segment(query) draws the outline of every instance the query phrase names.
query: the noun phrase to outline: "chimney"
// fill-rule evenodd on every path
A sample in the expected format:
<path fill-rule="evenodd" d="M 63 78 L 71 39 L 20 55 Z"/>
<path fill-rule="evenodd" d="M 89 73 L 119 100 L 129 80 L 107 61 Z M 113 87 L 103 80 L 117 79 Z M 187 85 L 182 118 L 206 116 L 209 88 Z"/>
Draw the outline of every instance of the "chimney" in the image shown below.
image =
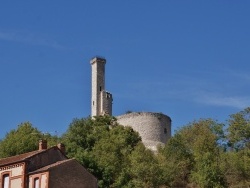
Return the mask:
<path fill-rule="evenodd" d="M 42 150 L 48 149 L 47 148 L 47 140 L 45 140 L 41 139 L 40 141 L 39 139 L 39 151 Z"/>
<path fill-rule="evenodd" d="M 65 153 L 65 145 L 62 143 L 58 143 L 57 146 L 61 151 L 64 155 Z"/>

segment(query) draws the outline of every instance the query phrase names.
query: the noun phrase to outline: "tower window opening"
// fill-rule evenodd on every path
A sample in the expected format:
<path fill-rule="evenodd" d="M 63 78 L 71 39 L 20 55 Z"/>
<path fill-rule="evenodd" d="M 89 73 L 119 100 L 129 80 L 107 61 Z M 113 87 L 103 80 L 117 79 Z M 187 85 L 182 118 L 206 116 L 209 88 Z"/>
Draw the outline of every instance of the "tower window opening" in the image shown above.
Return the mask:
<path fill-rule="evenodd" d="M 167 134 L 167 130 L 168 129 L 164 128 L 164 134 Z"/>
<path fill-rule="evenodd" d="M 92 103 L 94 107 L 94 100 Z"/>
<path fill-rule="evenodd" d="M 102 91 L 102 87 L 100 85 L 100 91 Z"/>

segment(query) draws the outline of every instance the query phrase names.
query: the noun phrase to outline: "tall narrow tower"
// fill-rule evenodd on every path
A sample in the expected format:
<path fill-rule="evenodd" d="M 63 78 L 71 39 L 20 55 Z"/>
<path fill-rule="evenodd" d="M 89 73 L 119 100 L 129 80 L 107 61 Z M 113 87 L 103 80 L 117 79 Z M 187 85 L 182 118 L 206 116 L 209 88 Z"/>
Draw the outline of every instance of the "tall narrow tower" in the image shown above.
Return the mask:
<path fill-rule="evenodd" d="M 106 115 L 104 114 L 111 115 L 112 115 L 112 103 L 113 99 L 112 98 L 112 94 L 106 91 L 105 90 L 105 68 L 106 60 L 103 58 L 98 57 L 94 57 L 90 62 L 92 69 L 92 85 L 91 114 L 92 118 L 93 116 Z"/>

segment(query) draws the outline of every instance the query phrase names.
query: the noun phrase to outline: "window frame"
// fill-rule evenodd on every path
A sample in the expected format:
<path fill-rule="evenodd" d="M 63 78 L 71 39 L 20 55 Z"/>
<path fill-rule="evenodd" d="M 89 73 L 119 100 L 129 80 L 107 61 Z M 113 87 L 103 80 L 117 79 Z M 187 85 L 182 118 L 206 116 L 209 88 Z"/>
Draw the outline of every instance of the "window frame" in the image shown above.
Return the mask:
<path fill-rule="evenodd" d="M 33 188 L 41 188 L 40 187 L 40 177 L 34 177 L 33 180 Z M 38 183 L 38 187 L 37 186 Z"/>
<path fill-rule="evenodd" d="M 33 188 L 37 188 L 36 185 L 36 181 L 38 181 L 38 188 L 41 188 L 41 178 L 42 178 L 40 174 L 35 174 L 37 175 L 34 175 L 31 177 L 32 183 L 31 187 Z"/>
<path fill-rule="evenodd" d="M 11 175 L 10 171 L 8 171 L 1 174 L 1 188 L 6 188 L 11 188 L 11 185 L 10 176 L 11 178 L 10 173 Z M 5 179 L 7 175 L 8 179 L 8 186 L 6 187 L 5 184 Z"/>

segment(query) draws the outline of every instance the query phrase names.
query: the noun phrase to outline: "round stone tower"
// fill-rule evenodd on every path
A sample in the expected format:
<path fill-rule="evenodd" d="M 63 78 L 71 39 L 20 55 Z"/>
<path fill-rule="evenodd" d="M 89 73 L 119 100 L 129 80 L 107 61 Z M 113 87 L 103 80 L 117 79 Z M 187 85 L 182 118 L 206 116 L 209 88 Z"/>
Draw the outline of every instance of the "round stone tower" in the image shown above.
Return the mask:
<path fill-rule="evenodd" d="M 133 112 L 131 113 L 126 114 L 119 116 L 117 116 L 118 123 L 124 126 L 129 126 L 133 128 L 134 130 L 138 132 L 142 139 L 142 141 L 146 147 L 156 152 L 158 144 L 159 145 L 164 145 L 168 140 L 171 136 L 171 120 L 168 116 L 161 113 L 143 112 Z"/>

